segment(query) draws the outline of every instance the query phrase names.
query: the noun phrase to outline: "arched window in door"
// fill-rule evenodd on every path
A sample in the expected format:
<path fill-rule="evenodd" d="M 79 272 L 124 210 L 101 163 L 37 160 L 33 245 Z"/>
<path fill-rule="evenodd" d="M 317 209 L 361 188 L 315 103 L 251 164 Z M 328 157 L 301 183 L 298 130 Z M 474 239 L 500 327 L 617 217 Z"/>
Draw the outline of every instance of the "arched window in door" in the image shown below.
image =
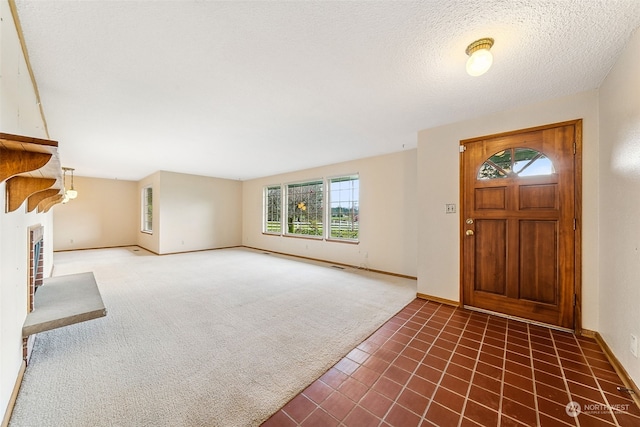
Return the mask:
<path fill-rule="evenodd" d="M 540 152 L 530 148 L 511 148 L 496 153 L 487 159 L 481 166 L 478 172 L 477 179 L 482 180 L 493 179 L 547 175 L 555 173 L 554 167 L 550 159 Z"/>

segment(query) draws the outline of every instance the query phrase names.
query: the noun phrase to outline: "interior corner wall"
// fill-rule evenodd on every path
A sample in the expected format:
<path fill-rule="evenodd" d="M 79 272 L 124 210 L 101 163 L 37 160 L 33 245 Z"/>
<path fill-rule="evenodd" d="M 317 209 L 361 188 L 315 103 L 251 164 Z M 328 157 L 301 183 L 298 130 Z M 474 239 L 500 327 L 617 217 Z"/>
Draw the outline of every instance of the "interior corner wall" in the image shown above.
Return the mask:
<path fill-rule="evenodd" d="M 630 350 L 631 334 L 640 339 L 640 58 L 640 29 L 638 29 L 601 86 L 599 93 L 600 133 L 600 258 L 600 272 L 601 294 L 599 309 L 600 315 L 599 332 L 636 384 L 640 386 L 640 359 L 633 356 Z"/>
<path fill-rule="evenodd" d="M 460 214 L 445 214 L 445 203 L 460 204 L 460 163 L 459 142 L 466 139 L 583 118 L 582 247 L 582 300 L 583 329 L 598 330 L 599 302 L 598 237 L 598 170 L 599 166 L 598 123 L 598 92 L 593 90 L 574 95 L 547 101 L 473 119 L 421 131 L 418 135 L 418 209 L 420 220 L 418 232 L 418 293 L 460 302 Z"/>
<path fill-rule="evenodd" d="M 416 277 L 417 231 L 423 221 L 418 219 L 416 204 L 416 149 L 395 153 L 251 180 L 243 181 L 243 245 L 251 247 L 288 254 L 367 268 Z M 359 173 L 360 185 L 359 205 L 360 209 L 360 229 L 359 244 L 355 244 L 307 238 L 287 237 L 263 234 L 263 194 L 265 186 L 353 174 Z"/>
<path fill-rule="evenodd" d="M 137 186 L 136 208 L 137 213 L 134 217 L 138 221 L 136 230 L 137 236 L 137 245 L 159 255 L 160 251 L 160 200 L 161 192 L 160 183 L 161 173 L 158 171 L 138 181 Z M 152 232 L 142 232 L 142 189 L 149 186 L 152 186 Z"/>
<path fill-rule="evenodd" d="M 80 177 L 74 176 L 74 189 L 78 191 L 78 197 L 65 204 L 58 204 L 53 207 L 54 241 L 54 250 L 68 250 L 137 245 L 136 235 L 139 225 L 138 202 L 137 204 L 138 188 L 137 182 L 133 181 Z M 67 174 L 67 185 L 70 185 L 70 178 Z"/>
<path fill-rule="evenodd" d="M 179 173 L 160 171 L 160 193 L 158 198 L 154 195 L 154 212 L 158 212 L 159 236 L 159 254 L 164 254 L 238 246 L 242 245 L 242 185 L 241 181 Z M 156 200 L 159 200 L 159 211 L 156 210 Z"/>
<path fill-rule="evenodd" d="M 45 227 L 44 246 L 44 273 L 46 278 L 50 273 L 53 265 L 52 222 L 52 213 L 26 213 L 25 203 L 14 212 L 6 213 L 5 191 L 6 185 L 3 181 L 0 185 L 1 200 L 0 205 L 0 409 L 0 419 L 4 418 L 8 404 L 22 364 L 22 328 L 27 312 L 27 291 L 29 259 L 28 227 L 40 224 Z M 35 91 L 30 78 L 8 2 L 4 0 L 0 0 L 0 132 L 40 138 L 47 138 L 44 124 L 36 100 Z"/>

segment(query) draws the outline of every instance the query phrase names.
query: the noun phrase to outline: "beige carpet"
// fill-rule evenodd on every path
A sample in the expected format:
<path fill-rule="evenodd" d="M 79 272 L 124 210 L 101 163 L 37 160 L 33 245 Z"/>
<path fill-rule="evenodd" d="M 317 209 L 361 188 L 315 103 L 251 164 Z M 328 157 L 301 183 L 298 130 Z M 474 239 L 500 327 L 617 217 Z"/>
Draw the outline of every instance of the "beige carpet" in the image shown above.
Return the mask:
<path fill-rule="evenodd" d="M 55 276 L 93 270 L 108 311 L 107 317 L 39 334 L 11 421 L 11 427 L 79 426 L 256 426 L 266 419 L 415 297 L 416 281 L 351 269 L 339 270 L 327 264 L 310 262 L 241 248 L 162 256 L 155 256 L 137 248 L 111 249 L 55 253 Z"/>

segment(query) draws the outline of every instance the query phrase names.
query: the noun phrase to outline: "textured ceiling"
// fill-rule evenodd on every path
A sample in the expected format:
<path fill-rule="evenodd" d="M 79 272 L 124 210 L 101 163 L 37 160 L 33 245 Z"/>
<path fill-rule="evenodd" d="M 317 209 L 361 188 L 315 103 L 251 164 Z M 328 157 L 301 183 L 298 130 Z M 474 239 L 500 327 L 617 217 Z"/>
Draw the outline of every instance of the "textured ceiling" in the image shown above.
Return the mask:
<path fill-rule="evenodd" d="M 596 0 L 366 1 L 343 2 L 295 1 L 222 2 L 204 1 L 47 1 L 15 0 L 52 140 L 59 140 L 61 158 L 66 165 L 76 168 L 76 175 L 137 180 L 158 170 L 165 170 L 235 179 L 251 178 L 414 148 L 419 130 L 474 117 L 520 105 L 598 88 L 633 32 L 640 24 L 640 0 Z M 481 78 L 465 74 L 465 47 L 476 38 L 494 37 L 494 66 Z"/>

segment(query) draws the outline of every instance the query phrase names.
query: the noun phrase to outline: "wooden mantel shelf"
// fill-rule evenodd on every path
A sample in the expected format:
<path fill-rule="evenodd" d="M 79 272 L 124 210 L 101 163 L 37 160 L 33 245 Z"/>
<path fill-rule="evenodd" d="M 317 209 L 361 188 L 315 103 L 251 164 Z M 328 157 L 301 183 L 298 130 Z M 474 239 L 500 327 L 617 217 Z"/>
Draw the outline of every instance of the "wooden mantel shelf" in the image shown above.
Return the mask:
<path fill-rule="evenodd" d="M 28 206 L 30 211 L 37 207 L 39 212 L 44 211 L 52 206 L 51 201 L 61 201 L 58 197 L 62 192 L 64 187 L 62 171 L 58 153 L 58 142 L 50 140 L 33 138 L 24 136 L 0 133 L 0 182 L 7 180 L 6 193 L 6 212 L 14 211 L 21 206 L 26 199 L 30 199 Z M 47 191 L 46 196 L 42 193 Z"/>
<path fill-rule="evenodd" d="M 27 337 L 33 334 L 66 326 L 106 316 L 106 310 L 92 272 L 71 275 L 52 277 L 44 280 L 43 285 L 39 287 L 35 295 L 34 310 L 27 315 L 22 330 L 23 337 Z"/>

